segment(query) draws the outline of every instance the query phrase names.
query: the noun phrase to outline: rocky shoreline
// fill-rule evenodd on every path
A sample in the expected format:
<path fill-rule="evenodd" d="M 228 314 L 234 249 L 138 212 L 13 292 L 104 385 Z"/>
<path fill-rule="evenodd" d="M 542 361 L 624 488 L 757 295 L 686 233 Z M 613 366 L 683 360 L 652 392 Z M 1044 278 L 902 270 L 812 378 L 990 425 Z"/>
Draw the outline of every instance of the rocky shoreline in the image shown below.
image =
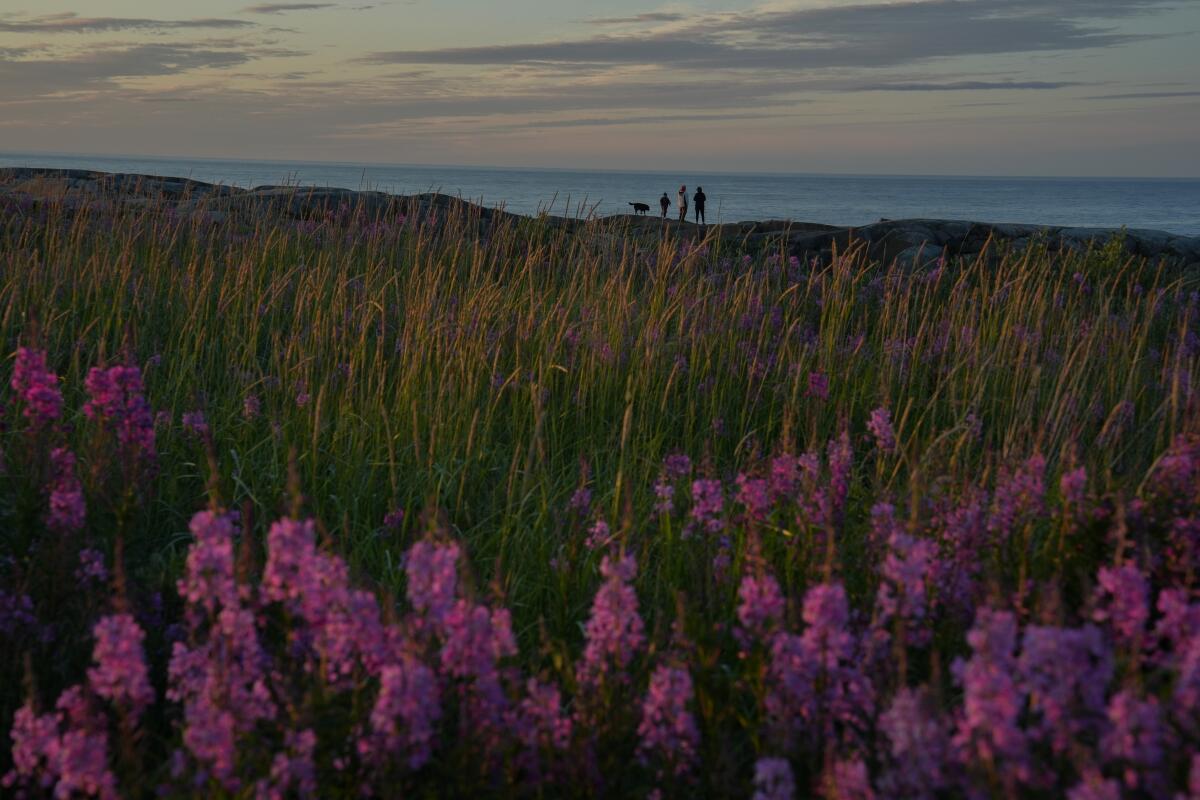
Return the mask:
<path fill-rule="evenodd" d="M 72 207 L 165 206 L 179 213 L 199 213 L 221 221 L 230 217 L 252 220 L 271 213 L 294 219 L 319 219 L 333 213 L 351 213 L 366 221 L 379 221 L 399 214 L 461 213 L 485 226 L 531 219 L 496 208 L 486 208 L 444 194 L 394 195 L 376 191 L 286 186 L 263 186 L 245 189 L 180 178 L 77 170 L 21 167 L 0 169 L 0 210 L 30 208 L 52 202 Z M 1116 237 L 1127 256 L 1200 270 L 1200 238 L 1153 230 L 1088 228 L 933 219 L 904 219 L 852 227 L 778 220 L 716 224 L 703 228 L 690 223 L 666 222 L 667 229 L 686 238 L 713 237 L 739 240 L 751 249 L 785 248 L 788 254 L 803 258 L 825 256 L 855 245 L 867 247 L 871 256 L 887 263 L 924 264 L 944 256 L 971 258 L 999 245 L 1021 250 L 1036 242 L 1055 250 L 1082 251 L 1111 243 Z M 661 234 L 665 224 L 657 218 L 623 214 L 581 220 L 543 215 L 538 221 L 568 230 L 598 228 L 612 234 Z"/>

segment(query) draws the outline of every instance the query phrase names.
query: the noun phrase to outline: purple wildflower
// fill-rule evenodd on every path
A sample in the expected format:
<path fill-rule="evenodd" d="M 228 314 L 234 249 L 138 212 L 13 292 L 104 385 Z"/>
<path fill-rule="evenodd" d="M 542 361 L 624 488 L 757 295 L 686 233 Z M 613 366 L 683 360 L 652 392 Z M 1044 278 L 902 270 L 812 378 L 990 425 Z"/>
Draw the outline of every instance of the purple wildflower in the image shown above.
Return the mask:
<path fill-rule="evenodd" d="M 93 548 L 84 548 L 79 551 L 79 565 L 75 571 L 74 576 L 81 584 L 102 583 L 108 579 L 108 572 L 106 567 L 104 554 L 100 551 Z"/>
<path fill-rule="evenodd" d="M 676 453 L 667 456 L 664 460 L 664 468 L 669 478 L 673 480 L 684 478 L 690 475 L 692 468 L 692 464 L 690 459 L 686 454 Z"/>
<path fill-rule="evenodd" d="M 619 680 L 623 678 L 624 671 L 645 641 L 644 624 L 638 612 L 638 599 L 630 583 L 636 573 L 636 562 L 631 554 L 617 560 L 604 556 L 600 569 L 606 580 L 597 593 L 585 629 L 586 645 L 582 659 L 577 667 L 578 680 L 584 687 L 597 687 L 611 674 Z"/>
<path fill-rule="evenodd" d="M 1017 683 L 1018 667 L 1014 652 L 1017 636 L 1017 621 L 1010 612 L 981 608 L 967 637 L 974 653 L 969 660 L 954 662 L 953 671 L 964 692 L 963 706 L 954 742 L 966 764 L 981 764 L 987 767 L 1004 768 L 1010 776 L 1019 782 L 1027 782 L 1031 775 L 1027 740 L 1019 725 L 1019 718 L 1025 703 L 1025 695 Z"/>
<path fill-rule="evenodd" d="M 792 800 L 795 796 L 795 785 L 792 770 L 789 762 L 783 758 L 765 757 L 758 760 L 755 765 L 754 778 L 754 790 L 753 800 Z"/>
<path fill-rule="evenodd" d="M 637 732 L 641 740 L 638 750 L 643 759 L 655 754 L 672 767 L 676 774 L 686 773 L 695 765 L 699 743 L 699 733 L 693 714 L 686 709 L 693 697 L 692 678 L 687 670 L 660 664 L 652 675 L 649 688 L 642 705 L 642 718 Z"/>
<path fill-rule="evenodd" d="M 407 597 L 415 610 L 424 615 L 436 625 L 440 625 L 453 606 L 456 598 L 458 577 L 457 568 L 460 551 L 456 544 L 439 545 L 429 540 L 424 540 L 414 544 L 407 553 L 405 566 L 407 577 Z"/>
<path fill-rule="evenodd" d="M 208 436 L 210 429 L 202 410 L 194 410 L 183 413 L 181 420 L 183 428 L 190 433 L 198 437 Z"/>
<path fill-rule="evenodd" d="M 654 490 L 656 501 L 654 508 L 655 512 L 660 515 L 669 515 L 674 509 L 673 499 L 674 493 L 674 488 L 670 482 L 663 476 L 654 484 Z"/>
<path fill-rule="evenodd" d="M 782 624 L 785 612 L 785 601 L 777 581 L 770 573 L 764 570 L 761 574 L 747 573 L 743 578 L 738 590 L 738 603 L 737 614 L 741 629 L 742 637 L 747 641 L 767 641 L 772 633 Z"/>
<path fill-rule="evenodd" d="M 568 511 L 576 514 L 581 517 L 586 517 L 591 507 L 592 499 L 592 494 L 589 488 L 580 486 L 573 494 L 567 506 Z"/>
<path fill-rule="evenodd" d="M 93 655 L 95 666 L 88 670 L 89 685 L 96 694 L 114 703 L 130 707 L 136 716 L 154 700 L 154 692 L 150 685 L 142 647 L 145 634 L 130 614 L 118 614 L 102 618 L 93 629 L 96 642 Z"/>
<path fill-rule="evenodd" d="M 76 474 L 76 459 L 74 454 L 68 450 L 60 447 L 51 451 L 51 462 L 53 473 L 53 481 L 50 488 L 49 509 L 46 518 L 46 525 L 56 532 L 63 533 L 76 532 L 82 529 L 85 521 L 86 509 L 82 486 Z"/>
<path fill-rule="evenodd" d="M 18 347 L 10 386 L 20 396 L 25 406 L 22 414 L 32 423 L 32 427 L 36 429 L 49 425 L 62 416 L 63 400 L 58 384 L 58 377 L 47 368 L 47 355 L 45 351 L 32 350 L 26 347 Z"/>
<path fill-rule="evenodd" d="M 144 393 L 141 372 L 136 366 L 116 366 L 108 368 L 92 367 L 84 381 L 90 398 L 83 408 L 86 417 L 101 421 L 116 433 L 119 445 L 130 456 L 144 460 L 154 459 L 155 453 L 154 419 Z"/>
<path fill-rule="evenodd" d="M 868 423 L 868 429 L 874 437 L 878 449 L 884 453 L 891 453 L 896 450 L 897 444 L 890 411 L 884 407 L 880 407 L 871 412 Z"/>
<path fill-rule="evenodd" d="M 432 670 L 416 658 L 405 655 L 400 662 L 382 667 L 380 678 L 380 691 L 370 714 L 371 729 L 378 739 L 370 751 L 375 758 L 403 753 L 410 769 L 418 769 L 426 763 L 431 756 L 435 741 L 435 727 L 441 716 L 441 710 L 437 680 Z"/>
<path fill-rule="evenodd" d="M 585 543 L 589 550 L 597 550 L 607 545 L 611 539 L 611 533 L 609 525 L 603 519 L 599 519 L 588 529 L 588 536 Z"/>
<path fill-rule="evenodd" d="M 879 613 L 879 626 L 886 626 L 892 619 L 903 625 L 906 644 L 926 645 L 931 637 L 931 631 L 925 620 L 928 610 L 927 588 L 937 570 L 936 548 L 931 541 L 913 538 L 902 532 L 893 532 L 888 542 L 888 552 L 882 568 L 882 579 L 876 597 L 876 607 Z"/>
<path fill-rule="evenodd" d="M 987 524 L 988 531 L 1000 541 L 1006 540 L 1021 524 L 1043 511 L 1045 492 L 1044 480 L 1045 458 L 1039 454 L 1034 454 L 1015 470 L 1003 473 L 995 491 L 992 511 Z"/>
<path fill-rule="evenodd" d="M 766 700 L 767 712 L 786 740 L 798 733 L 803 733 L 815 739 L 832 739 L 837 729 L 851 736 L 864 726 L 874 701 L 873 686 L 860 669 L 857 638 L 848 630 L 849 610 L 844 589 L 839 582 L 815 585 L 805 595 L 802 615 L 807 627 L 801 636 L 779 632 L 773 640 L 768 678 L 770 688 Z"/>
<path fill-rule="evenodd" d="M 745 509 L 748 517 L 753 520 L 760 521 L 766 517 L 771 507 L 771 500 L 768 481 L 760 478 L 751 478 L 743 474 L 739 474 L 734 481 L 737 490 L 736 499 Z"/>
<path fill-rule="evenodd" d="M 769 483 L 772 496 L 777 500 L 791 499 L 795 495 L 799 488 L 801 477 L 798 459 L 794 456 L 784 453 L 773 458 L 770 466 Z"/>
<path fill-rule="evenodd" d="M 1056 753 L 1065 753 L 1075 743 L 1098 731 L 1103 724 L 1105 712 L 1105 691 L 1113 671 L 1112 658 L 1100 632 L 1096 627 L 1088 625 L 1080 629 L 1031 626 L 1024 631 L 1021 654 L 1018 663 L 1020 677 L 1030 696 L 1030 708 L 1034 715 L 1029 735 L 1035 739 L 1048 740 Z"/>
<path fill-rule="evenodd" d="M 1082 780 L 1066 793 L 1067 800 L 1122 800 L 1120 783 L 1115 780 L 1105 778 L 1094 770 L 1087 772 Z"/>
<path fill-rule="evenodd" d="M 881 777 L 879 785 L 884 796 L 930 800 L 946 787 L 947 779 L 946 771 L 950 745 L 949 734 L 945 722 L 931 710 L 927 694 L 903 687 L 894 697 L 891 706 L 879 717 L 879 726 L 887 740 L 890 769 Z"/>
<path fill-rule="evenodd" d="M 1101 568 L 1097 576 L 1096 607 L 1091 617 L 1096 621 L 1107 624 L 1118 642 L 1125 646 L 1138 647 L 1150 614 L 1148 584 L 1140 570 L 1131 562 L 1121 566 Z"/>
<path fill-rule="evenodd" d="M 1108 762 L 1122 766 L 1122 778 L 1126 788 L 1132 791 L 1140 790 L 1154 796 L 1163 796 L 1163 771 L 1165 754 L 1169 746 L 1168 731 L 1164 723 L 1161 706 L 1155 697 L 1140 701 L 1132 691 L 1121 691 L 1110 700 L 1107 713 L 1110 726 L 1101 739 L 1100 748 Z"/>
<path fill-rule="evenodd" d="M 822 795 L 827 800 L 875 800 L 876 795 L 871 785 L 866 764 L 859 757 L 848 760 L 836 760 L 823 778 Z"/>
<path fill-rule="evenodd" d="M 1060 490 L 1063 498 L 1076 513 L 1084 506 L 1086 499 L 1087 472 L 1085 467 L 1080 467 L 1063 473 L 1060 479 Z"/>
<path fill-rule="evenodd" d="M 693 504 L 690 514 L 695 524 L 701 527 L 709 533 L 716 533 L 721 531 L 725 524 L 721 516 L 723 510 L 724 500 L 721 481 L 712 479 L 700 479 L 693 482 L 692 487 L 692 496 Z"/>

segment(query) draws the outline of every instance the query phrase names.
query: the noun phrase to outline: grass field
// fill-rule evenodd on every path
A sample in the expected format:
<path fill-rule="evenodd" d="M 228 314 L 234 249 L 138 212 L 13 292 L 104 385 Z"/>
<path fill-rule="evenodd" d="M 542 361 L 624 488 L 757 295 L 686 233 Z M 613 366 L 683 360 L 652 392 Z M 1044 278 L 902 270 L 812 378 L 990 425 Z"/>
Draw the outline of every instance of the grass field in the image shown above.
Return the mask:
<path fill-rule="evenodd" d="M 592 225 L 571 233 L 542 219 L 481 222 L 466 208 L 371 223 L 342 210 L 311 221 L 216 219 L 153 207 L 75 212 L 53 204 L 0 216 L 0 329 L 7 355 L 0 491 L 0 724 L 13 732 L 5 791 L 136 796 L 455 796 L 1062 797 L 1200 798 L 1200 300 L 1198 276 L 1125 258 L 1118 242 L 1083 254 L 1004 250 L 915 270 L 872 262 L 857 248 L 814 264 L 729 241 L 639 237 Z"/>

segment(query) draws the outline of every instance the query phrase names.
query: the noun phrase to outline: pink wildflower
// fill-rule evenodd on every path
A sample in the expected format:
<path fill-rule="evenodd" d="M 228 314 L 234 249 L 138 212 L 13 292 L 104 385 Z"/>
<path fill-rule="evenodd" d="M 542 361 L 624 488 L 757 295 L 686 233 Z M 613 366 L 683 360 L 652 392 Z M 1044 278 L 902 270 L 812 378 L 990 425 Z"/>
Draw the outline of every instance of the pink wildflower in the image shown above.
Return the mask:
<path fill-rule="evenodd" d="M 642 719 L 637 731 L 641 740 L 638 749 L 643 759 L 653 755 L 660 757 L 678 774 L 686 773 L 695 765 L 699 743 L 699 733 L 693 714 L 686 709 L 693 697 L 692 680 L 688 670 L 659 665 L 652 675 L 649 688 L 642 706 Z"/>
<path fill-rule="evenodd" d="M 46 519 L 47 526 L 59 533 L 77 532 L 83 528 L 86 516 L 86 508 L 82 486 L 76 474 L 76 459 L 73 453 L 61 447 L 51 451 L 51 463 L 53 471 L 53 482 L 50 489 L 49 508 Z"/>
<path fill-rule="evenodd" d="M 93 631 L 96 641 L 93 658 L 96 665 L 88 670 L 89 685 L 96 694 L 116 704 L 127 706 L 137 715 L 154 700 L 154 691 L 150 685 L 142 647 L 145 634 L 130 614 L 118 614 L 105 617 L 95 624 Z"/>
<path fill-rule="evenodd" d="M 63 406 L 63 400 L 58 384 L 58 377 L 47 368 L 47 354 L 43 351 L 33 350 L 26 347 L 18 347 L 10 386 L 20 396 L 25 406 L 22 414 L 31 422 L 34 429 L 45 427 L 61 417 Z"/>
<path fill-rule="evenodd" d="M 636 573 L 636 560 L 631 555 L 615 560 L 606 555 L 601 562 L 601 574 L 607 579 L 597 593 L 592 606 L 591 614 L 585 628 L 586 645 L 583 657 L 577 668 L 578 681 L 586 687 L 596 687 L 610 674 L 620 679 L 634 656 L 641 648 L 645 640 L 644 625 L 639 613 L 637 596 L 629 583 Z"/>

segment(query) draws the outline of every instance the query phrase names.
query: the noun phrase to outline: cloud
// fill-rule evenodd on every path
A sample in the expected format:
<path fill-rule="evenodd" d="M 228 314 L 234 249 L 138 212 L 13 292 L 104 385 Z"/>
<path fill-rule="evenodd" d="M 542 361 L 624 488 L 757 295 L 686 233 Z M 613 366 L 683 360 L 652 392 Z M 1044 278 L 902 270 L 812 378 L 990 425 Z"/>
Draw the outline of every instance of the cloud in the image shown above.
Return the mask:
<path fill-rule="evenodd" d="M 485 46 L 375 52 L 364 59 L 370 63 L 463 65 L 562 64 L 653 65 L 695 70 L 742 69 L 806 70 L 827 68 L 888 67 L 948 57 L 1012 53 L 1045 52 L 1102 48 L 1150 38 L 1149 34 L 1120 32 L 1105 22 L 1168 9 L 1175 0 L 1061 0 L 1053 4 L 1037 0 L 902 0 L 882 5 L 841 5 L 817 8 L 762 10 L 690 16 L 668 30 L 620 34 L 605 33 L 576 39 Z"/>
<path fill-rule="evenodd" d="M 1200 97 L 1200 91 L 1170 91 L 1168 92 L 1138 92 L 1098 95 L 1089 96 L 1082 98 L 1088 100 L 1116 100 L 1139 99 L 1163 99 Z"/>
<path fill-rule="evenodd" d="M 233 49 L 186 43 L 153 43 L 132 46 L 101 49 L 59 59 L 0 60 L 0 101 L 37 98 L 64 92 L 92 91 L 113 87 L 118 79 L 173 75 L 205 68 L 223 68 L 246 63 L 262 55 L 253 48 Z"/>
<path fill-rule="evenodd" d="M 686 14 L 671 12 L 649 12 L 632 16 L 620 17 L 609 17 L 589 19 L 582 21 L 586 24 L 595 25 L 614 25 L 677 22 L 687 19 Z"/>
<path fill-rule="evenodd" d="M 843 91 L 866 92 L 880 91 L 889 92 L 922 92 L 967 91 L 1018 90 L 1052 90 L 1089 84 L 1077 82 L 1061 81 L 984 81 L 972 80 L 943 83 L 924 83 L 920 82 L 904 83 L 882 83 L 864 84 L 848 87 Z"/>
<path fill-rule="evenodd" d="M 336 7 L 336 3 L 265 3 L 247 7 L 242 10 L 246 13 L 266 15 L 274 15 L 297 11 L 316 10 Z"/>
<path fill-rule="evenodd" d="M 164 20 L 144 18 L 82 17 L 74 13 L 65 13 L 32 17 L 0 17 L 0 32 L 15 33 L 84 33 L 132 30 L 215 29 L 231 29 L 253 27 L 254 23 L 242 20 L 215 18 L 207 18 L 176 20 Z"/>

